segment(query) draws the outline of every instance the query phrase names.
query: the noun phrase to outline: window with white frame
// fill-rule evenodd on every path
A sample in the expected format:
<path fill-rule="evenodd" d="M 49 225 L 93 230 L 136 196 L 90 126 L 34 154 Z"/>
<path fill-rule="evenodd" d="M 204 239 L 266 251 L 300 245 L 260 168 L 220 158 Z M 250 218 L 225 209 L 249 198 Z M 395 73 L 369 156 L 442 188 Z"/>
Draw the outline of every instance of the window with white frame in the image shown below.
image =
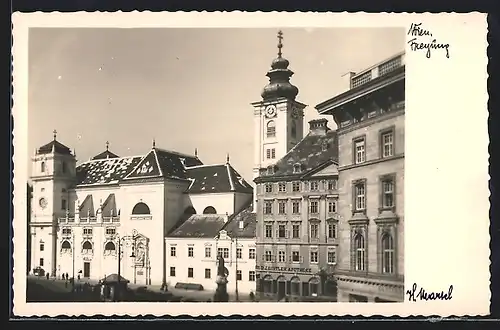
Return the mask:
<path fill-rule="evenodd" d="M 394 179 L 389 177 L 382 179 L 382 208 L 387 209 L 392 208 L 394 205 Z"/>
<path fill-rule="evenodd" d="M 256 279 L 256 275 L 255 271 L 249 271 L 249 281 L 255 281 Z"/>
<path fill-rule="evenodd" d="M 68 227 L 64 227 L 63 229 L 62 227 L 62 235 L 66 236 L 70 236 L 72 233 L 72 228 Z"/>
<path fill-rule="evenodd" d="M 337 204 L 335 200 L 331 199 L 329 200 L 328 201 L 328 213 L 336 213 L 337 211 Z"/>
<path fill-rule="evenodd" d="M 327 263 L 330 264 L 336 264 L 336 252 L 334 248 L 329 248 L 327 252 Z"/>
<path fill-rule="evenodd" d="M 335 190 L 337 189 L 338 181 L 334 179 L 330 180 L 327 181 L 327 186 L 328 190 Z"/>
<path fill-rule="evenodd" d="M 295 214 L 300 214 L 300 207 L 301 201 L 299 200 L 293 200 L 292 203 L 292 213 Z"/>
<path fill-rule="evenodd" d="M 107 227 L 106 230 L 106 235 L 115 235 L 116 233 L 116 228 L 114 227 Z"/>
<path fill-rule="evenodd" d="M 281 214 L 286 214 L 286 207 L 287 201 L 285 200 L 279 200 L 278 203 L 278 213 Z"/>
<path fill-rule="evenodd" d="M 237 248 L 236 251 L 236 256 L 238 259 L 242 259 L 242 248 Z"/>
<path fill-rule="evenodd" d="M 272 233 L 273 225 L 271 223 L 267 223 L 265 226 L 265 237 L 267 238 L 271 238 L 273 237 Z"/>
<path fill-rule="evenodd" d="M 384 158 L 393 156 L 394 152 L 394 135 L 392 131 L 388 132 L 386 132 L 382 134 L 381 138 L 382 142 L 382 157 Z"/>
<path fill-rule="evenodd" d="M 175 267 L 170 267 L 170 275 L 171 277 L 175 277 L 176 275 Z"/>
<path fill-rule="evenodd" d="M 205 270 L 205 279 L 210 279 L 211 277 L 211 269 L 207 268 Z"/>
<path fill-rule="evenodd" d="M 286 236 L 286 225 L 281 223 L 281 224 L 278 225 L 278 238 L 286 238 L 287 234 Z"/>
<path fill-rule="evenodd" d="M 190 267 L 188 269 L 188 278 L 193 278 L 194 276 L 194 269 Z"/>
<path fill-rule="evenodd" d="M 292 226 L 292 238 L 296 239 L 300 238 L 300 224 L 296 223 L 295 222 Z"/>
<path fill-rule="evenodd" d="M 188 257 L 194 257 L 194 247 L 190 246 L 188 248 Z"/>
<path fill-rule="evenodd" d="M 237 270 L 236 273 L 236 279 L 237 281 L 241 281 L 242 279 L 242 272 L 241 270 Z"/>
<path fill-rule="evenodd" d="M 300 262 L 300 255 L 299 251 L 292 251 L 292 262 Z"/>
<path fill-rule="evenodd" d="M 299 192 L 300 190 L 300 182 L 298 181 L 294 181 L 292 184 L 292 191 L 295 192 Z"/>
<path fill-rule="evenodd" d="M 278 186 L 278 191 L 281 192 L 286 192 L 286 183 L 279 183 Z"/>
<path fill-rule="evenodd" d="M 268 250 L 266 250 L 265 253 L 265 261 L 267 262 L 271 262 L 272 260 L 272 252 Z"/>
<path fill-rule="evenodd" d="M 274 213 L 272 211 L 273 202 L 271 201 L 264 201 L 264 214 L 270 214 Z"/>
<path fill-rule="evenodd" d="M 355 196 L 355 209 L 356 211 L 360 211 L 365 210 L 366 206 L 365 186 L 365 182 L 359 182 L 357 183 L 356 183 L 354 188 Z"/>
<path fill-rule="evenodd" d="M 310 191 L 318 191 L 319 189 L 319 185 L 318 181 L 310 181 L 309 186 L 310 184 Z"/>
<path fill-rule="evenodd" d="M 319 237 L 319 224 L 315 222 L 311 223 L 310 224 L 310 238 L 314 239 L 318 239 Z"/>
<path fill-rule="evenodd" d="M 83 228 L 83 235 L 90 236 L 93 234 L 93 228 Z"/>
<path fill-rule="evenodd" d="M 364 138 L 362 139 L 355 140 L 354 144 L 356 145 L 354 147 L 355 151 L 355 163 L 358 164 L 365 162 L 365 140 Z"/>
<path fill-rule="evenodd" d="M 360 233 L 358 233 L 354 236 L 355 258 L 355 270 L 358 271 L 364 271 L 365 269 L 365 240 L 364 236 Z"/>
<path fill-rule="evenodd" d="M 314 250 L 310 251 L 310 262 L 313 263 L 318 263 L 318 252 L 315 248 Z"/>
<path fill-rule="evenodd" d="M 333 222 L 329 222 L 328 225 L 328 238 L 331 239 L 335 239 L 336 237 L 336 230 L 337 228 L 335 223 Z"/>
<path fill-rule="evenodd" d="M 170 256 L 172 257 L 176 257 L 176 246 L 171 246 L 170 249 Z"/>
<path fill-rule="evenodd" d="M 266 159 L 271 159 L 271 149 L 266 149 Z"/>
<path fill-rule="evenodd" d="M 224 259 L 228 259 L 229 257 L 229 248 L 218 248 L 218 256 L 222 256 Z"/>
<path fill-rule="evenodd" d="M 314 214 L 318 214 L 319 212 L 319 202 L 316 200 L 310 200 L 309 203 L 309 213 Z"/>
<path fill-rule="evenodd" d="M 293 173 L 297 173 L 296 174 L 301 172 L 301 165 L 299 164 L 294 164 L 293 169 Z"/>
<path fill-rule="evenodd" d="M 250 248 L 249 251 L 249 259 L 256 259 L 256 252 L 255 248 Z"/>
<path fill-rule="evenodd" d="M 205 249 L 205 258 L 211 258 L 211 248 L 210 246 L 206 246 Z"/>
<path fill-rule="evenodd" d="M 275 148 L 272 148 L 271 151 L 271 159 L 275 159 L 276 157 L 276 155 Z"/>
<path fill-rule="evenodd" d="M 265 186 L 265 192 L 268 193 L 272 193 L 273 191 L 273 184 L 271 183 L 266 183 Z"/>
<path fill-rule="evenodd" d="M 278 262 L 283 263 L 285 262 L 286 258 L 285 251 L 281 250 L 279 251 L 278 252 Z"/>
<path fill-rule="evenodd" d="M 44 251 L 44 243 L 42 240 L 39 245 L 39 249 L 40 251 Z"/>
<path fill-rule="evenodd" d="M 276 133 L 276 127 L 275 122 L 271 120 L 267 124 L 267 129 L 266 134 L 267 132 L 267 137 L 275 137 Z"/>
<path fill-rule="evenodd" d="M 382 272 L 386 274 L 393 274 L 394 272 L 394 243 L 393 238 L 390 233 L 384 233 L 382 236 L 381 242 L 382 250 Z"/>

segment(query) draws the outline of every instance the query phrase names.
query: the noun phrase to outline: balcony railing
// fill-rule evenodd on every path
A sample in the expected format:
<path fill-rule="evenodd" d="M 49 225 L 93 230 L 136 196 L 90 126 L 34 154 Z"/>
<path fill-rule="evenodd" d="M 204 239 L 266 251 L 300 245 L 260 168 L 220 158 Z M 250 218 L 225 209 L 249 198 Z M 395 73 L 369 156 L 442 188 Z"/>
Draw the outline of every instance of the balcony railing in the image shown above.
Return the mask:
<path fill-rule="evenodd" d="M 351 79 L 351 88 L 355 88 L 360 86 L 376 78 L 380 77 L 389 73 L 395 70 L 400 67 L 405 65 L 405 53 L 401 53 L 388 59 L 381 63 L 363 71 L 355 75 Z"/>

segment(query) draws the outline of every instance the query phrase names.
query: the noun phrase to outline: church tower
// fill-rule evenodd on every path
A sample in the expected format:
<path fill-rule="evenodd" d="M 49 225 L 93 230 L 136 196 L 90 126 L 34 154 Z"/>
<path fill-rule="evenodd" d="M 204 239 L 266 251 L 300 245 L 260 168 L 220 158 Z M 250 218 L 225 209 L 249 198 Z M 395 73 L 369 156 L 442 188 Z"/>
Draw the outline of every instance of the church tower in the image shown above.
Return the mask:
<path fill-rule="evenodd" d="M 54 275 L 56 271 L 56 258 L 57 254 L 56 247 L 57 239 L 58 219 L 65 217 L 67 213 L 74 214 L 74 197 L 70 193 L 76 178 L 76 156 L 70 149 L 58 141 L 55 129 L 53 140 L 37 149 L 32 159 L 32 173 L 31 178 L 33 190 L 32 200 L 30 229 L 31 237 L 31 270 L 40 266 L 44 271 Z"/>
<path fill-rule="evenodd" d="M 269 79 L 269 83 L 264 88 L 261 94 L 262 100 L 252 103 L 254 110 L 254 156 L 253 179 L 259 176 L 259 170 L 277 162 L 281 158 L 303 138 L 303 111 L 306 105 L 297 101 L 296 98 L 299 92 L 298 88 L 290 83 L 290 79 L 294 72 L 289 69 L 289 61 L 283 57 L 282 51 L 283 45 L 283 34 L 281 30 L 278 33 L 278 52 L 277 57 L 271 62 L 271 68 L 266 75 Z M 256 194 L 256 189 L 254 185 L 254 194 Z M 253 200 L 256 201 L 256 195 Z"/>

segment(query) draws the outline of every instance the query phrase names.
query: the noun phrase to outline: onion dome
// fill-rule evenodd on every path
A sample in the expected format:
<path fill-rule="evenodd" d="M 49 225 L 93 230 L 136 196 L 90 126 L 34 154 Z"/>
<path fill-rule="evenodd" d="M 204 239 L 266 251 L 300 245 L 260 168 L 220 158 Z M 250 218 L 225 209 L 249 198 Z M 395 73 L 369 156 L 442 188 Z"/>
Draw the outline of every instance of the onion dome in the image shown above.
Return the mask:
<path fill-rule="evenodd" d="M 265 100 L 282 97 L 290 99 L 295 99 L 299 92 L 298 88 L 290 83 L 290 79 L 294 72 L 288 69 L 289 61 L 282 56 L 282 50 L 283 45 L 282 43 L 283 35 L 282 31 L 278 31 L 278 37 L 279 41 L 278 46 L 278 56 L 271 62 L 271 70 L 268 71 L 266 75 L 269 79 L 269 83 L 264 88 L 261 94 L 262 98 Z"/>

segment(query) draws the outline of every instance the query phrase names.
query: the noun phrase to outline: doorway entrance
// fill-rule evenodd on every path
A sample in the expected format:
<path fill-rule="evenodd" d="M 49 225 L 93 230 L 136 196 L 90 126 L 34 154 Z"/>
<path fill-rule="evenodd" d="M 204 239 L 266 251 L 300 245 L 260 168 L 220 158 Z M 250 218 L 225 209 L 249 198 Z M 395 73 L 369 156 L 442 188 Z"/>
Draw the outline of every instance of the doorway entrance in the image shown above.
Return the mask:
<path fill-rule="evenodd" d="M 90 277 L 90 262 L 84 262 L 83 269 L 83 277 L 87 278 Z"/>
<path fill-rule="evenodd" d="M 286 287 L 286 282 L 282 280 L 279 280 L 278 283 L 278 288 L 277 292 L 278 296 L 278 299 L 283 299 L 281 298 L 285 297 Z"/>

